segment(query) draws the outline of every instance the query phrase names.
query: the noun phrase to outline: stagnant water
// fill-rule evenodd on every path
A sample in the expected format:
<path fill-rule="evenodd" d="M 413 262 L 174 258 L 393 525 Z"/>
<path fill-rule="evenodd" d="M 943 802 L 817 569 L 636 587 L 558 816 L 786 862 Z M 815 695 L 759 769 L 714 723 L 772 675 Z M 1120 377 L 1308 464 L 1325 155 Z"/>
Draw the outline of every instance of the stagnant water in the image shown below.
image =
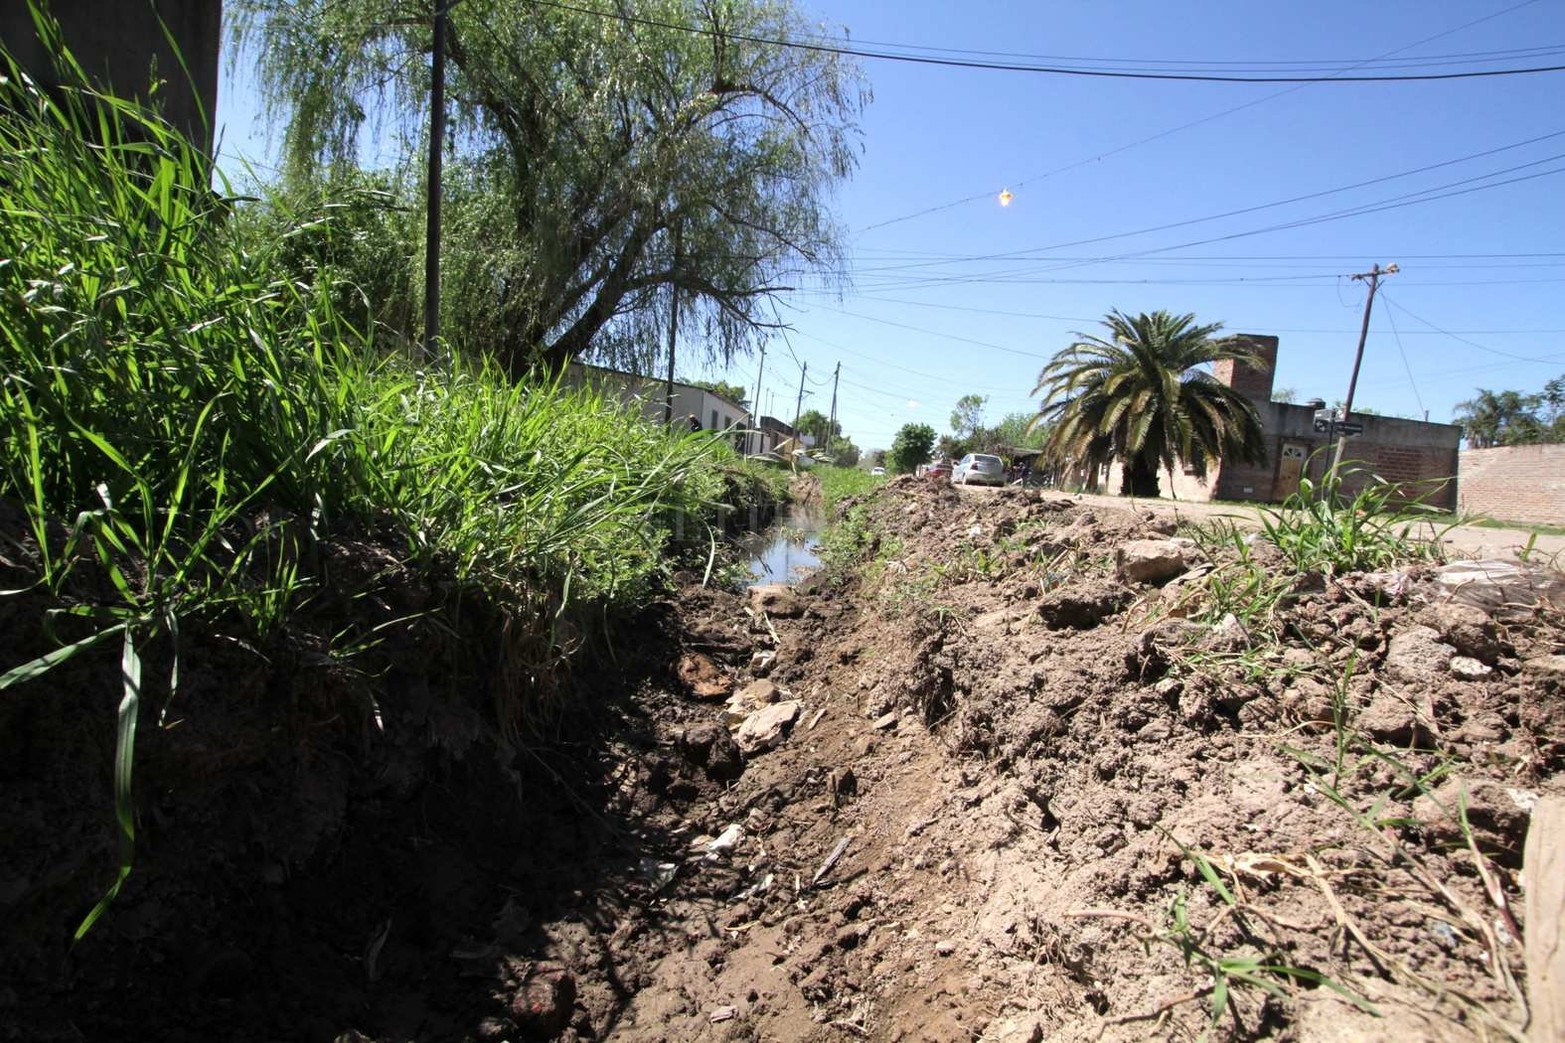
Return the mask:
<path fill-rule="evenodd" d="M 824 524 L 822 512 L 818 508 L 811 510 L 796 505 L 786 509 L 777 522 L 765 530 L 742 541 L 750 556 L 749 569 L 753 583 L 797 583 L 805 573 L 819 566 L 820 561 L 814 549 L 816 539 Z"/>

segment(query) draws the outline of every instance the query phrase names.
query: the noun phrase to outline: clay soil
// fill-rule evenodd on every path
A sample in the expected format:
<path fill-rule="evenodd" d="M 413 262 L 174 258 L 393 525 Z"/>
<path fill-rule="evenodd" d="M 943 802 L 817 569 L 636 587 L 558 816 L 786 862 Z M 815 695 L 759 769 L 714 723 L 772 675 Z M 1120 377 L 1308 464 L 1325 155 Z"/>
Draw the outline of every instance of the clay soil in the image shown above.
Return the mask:
<path fill-rule="evenodd" d="M 1450 603 L 1427 563 L 1367 576 L 1290 575 L 1277 557 L 1258 554 L 1280 594 L 1259 612 L 1229 590 L 1233 549 L 1184 543 L 1182 575 L 1160 585 L 1126 580 L 1115 564 L 1122 546 L 1176 535 L 1157 515 L 1008 490 L 976 497 L 908 478 L 847 509 L 834 540 L 836 566 L 793 589 L 734 594 L 691 585 L 592 651 L 542 727 L 514 735 L 496 732 L 485 657 L 428 632 L 403 634 L 372 668 L 335 666 L 306 644 L 261 654 L 211 635 L 191 635 L 183 727 L 147 727 L 137 868 L 109 916 L 74 949 L 68 934 L 112 877 L 115 853 L 108 789 L 116 692 L 106 658 L 78 664 L 41 690 L 15 689 L 2 711 L 0 894 L 10 924 L 0 948 L 0 1037 L 17 1039 L 432 1040 L 1107 1040 L 1176 1039 L 1391 1040 L 1520 1038 L 1527 1021 L 1521 852 L 1531 805 L 1565 789 L 1565 639 L 1552 576 L 1536 574 L 1499 609 Z M 5 665 L 47 646 L 39 605 L 11 599 Z"/>

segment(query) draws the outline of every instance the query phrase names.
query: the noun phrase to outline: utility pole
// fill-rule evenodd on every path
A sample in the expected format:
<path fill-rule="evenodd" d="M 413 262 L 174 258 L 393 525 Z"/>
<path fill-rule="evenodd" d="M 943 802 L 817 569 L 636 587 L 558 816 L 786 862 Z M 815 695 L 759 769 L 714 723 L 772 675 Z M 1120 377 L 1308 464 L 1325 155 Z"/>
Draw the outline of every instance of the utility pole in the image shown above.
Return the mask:
<path fill-rule="evenodd" d="M 807 373 L 807 361 L 801 364 L 801 375 L 797 400 L 796 404 L 795 421 L 795 427 L 801 415 L 802 409 L 802 400 L 804 392 L 805 381 L 805 377 Z M 799 433 L 796 426 L 796 435 Z"/>
<path fill-rule="evenodd" d="M 1368 331 L 1373 301 L 1381 277 L 1396 274 L 1400 269 L 1394 261 L 1383 269 L 1376 263 L 1369 272 L 1350 275 L 1353 281 L 1368 280 L 1368 291 L 1365 303 L 1360 334 L 1346 398 L 1339 423 L 1346 425 L 1350 421 L 1352 406 Z M 1339 433 L 1330 467 L 1335 471 L 1341 463 L 1346 451 L 1346 431 Z"/>
<path fill-rule="evenodd" d="M 680 226 L 677 222 L 672 230 L 673 246 L 673 260 L 670 271 L 676 275 L 669 282 L 671 299 L 667 341 L 668 360 L 667 365 L 665 393 L 665 427 L 672 427 L 673 389 L 675 366 L 675 354 L 679 298 L 677 277 L 681 248 Z"/>
<path fill-rule="evenodd" d="M 425 326 L 424 349 L 426 358 L 434 358 L 440 327 L 440 269 L 443 148 L 446 122 L 445 91 L 445 61 L 448 9 L 448 0 L 434 0 L 430 139 L 428 145 L 427 172 L 427 211 L 425 277 Z"/>
<path fill-rule="evenodd" d="M 752 428 L 756 430 L 757 448 L 753 451 L 760 452 L 764 447 L 760 430 L 761 398 L 762 379 L 764 375 L 765 357 L 765 348 L 764 343 L 759 350 L 761 355 L 758 370 L 752 409 Z"/>
<path fill-rule="evenodd" d="M 836 426 L 836 413 L 838 385 L 841 364 L 839 360 L 835 368 L 833 379 L 833 388 L 829 420 L 826 433 L 826 444 L 829 448 Z"/>

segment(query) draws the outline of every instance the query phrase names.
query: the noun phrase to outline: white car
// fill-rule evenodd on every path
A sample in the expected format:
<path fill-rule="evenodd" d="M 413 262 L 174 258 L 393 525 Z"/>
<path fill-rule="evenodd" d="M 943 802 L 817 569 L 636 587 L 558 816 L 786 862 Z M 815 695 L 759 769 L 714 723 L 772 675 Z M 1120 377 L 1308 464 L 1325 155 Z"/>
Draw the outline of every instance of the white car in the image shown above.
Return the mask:
<path fill-rule="evenodd" d="M 871 476 L 883 476 L 887 473 L 883 466 L 875 466 L 870 471 Z"/>
<path fill-rule="evenodd" d="M 968 454 L 961 459 L 952 470 L 952 482 L 956 484 L 982 484 L 999 486 L 1005 484 L 1005 469 L 1003 461 L 997 456 L 986 454 Z"/>

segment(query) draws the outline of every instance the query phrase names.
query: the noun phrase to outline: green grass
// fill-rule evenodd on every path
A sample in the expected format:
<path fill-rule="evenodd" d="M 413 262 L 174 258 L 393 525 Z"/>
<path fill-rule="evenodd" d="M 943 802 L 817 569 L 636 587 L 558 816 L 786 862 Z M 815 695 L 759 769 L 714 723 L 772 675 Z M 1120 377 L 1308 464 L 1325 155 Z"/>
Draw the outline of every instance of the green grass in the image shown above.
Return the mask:
<path fill-rule="evenodd" d="M 578 635 L 612 610 L 639 606 L 679 559 L 709 562 L 723 513 L 776 495 L 775 482 L 739 465 L 720 439 L 669 432 L 588 391 L 512 384 L 483 361 L 448 358 L 420 365 L 387 353 L 333 310 L 334 287 L 283 279 L 267 250 L 245 250 L 234 236 L 233 201 L 212 190 L 209 161 L 163 120 L 131 103 L 77 88 L 42 94 L 0 53 L 0 496 L 23 506 L 42 560 L 33 586 L 59 604 L 61 646 L 26 663 L 0 665 L 0 691 L 37 678 L 95 646 L 120 640 L 123 687 L 114 787 L 125 850 L 117 883 L 80 929 L 90 928 L 130 869 L 134 838 L 130 786 L 142 684 L 140 651 L 151 639 L 168 639 L 174 652 L 166 697 L 177 692 L 180 623 L 199 618 L 229 634 L 262 641 L 293 621 L 319 584 L 313 549 L 327 538 L 373 539 L 448 593 L 444 612 L 471 598 L 493 606 L 498 640 L 540 688 L 579 643 L 556 639 L 565 630 Z M 528 712 L 524 699 L 497 700 L 498 727 L 508 735 Z"/>
<path fill-rule="evenodd" d="M 811 473 L 818 478 L 821 484 L 823 503 L 827 510 L 834 510 L 838 503 L 848 497 L 861 496 L 886 482 L 885 476 L 872 476 L 866 470 L 828 465 L 819 465 Z"/>

